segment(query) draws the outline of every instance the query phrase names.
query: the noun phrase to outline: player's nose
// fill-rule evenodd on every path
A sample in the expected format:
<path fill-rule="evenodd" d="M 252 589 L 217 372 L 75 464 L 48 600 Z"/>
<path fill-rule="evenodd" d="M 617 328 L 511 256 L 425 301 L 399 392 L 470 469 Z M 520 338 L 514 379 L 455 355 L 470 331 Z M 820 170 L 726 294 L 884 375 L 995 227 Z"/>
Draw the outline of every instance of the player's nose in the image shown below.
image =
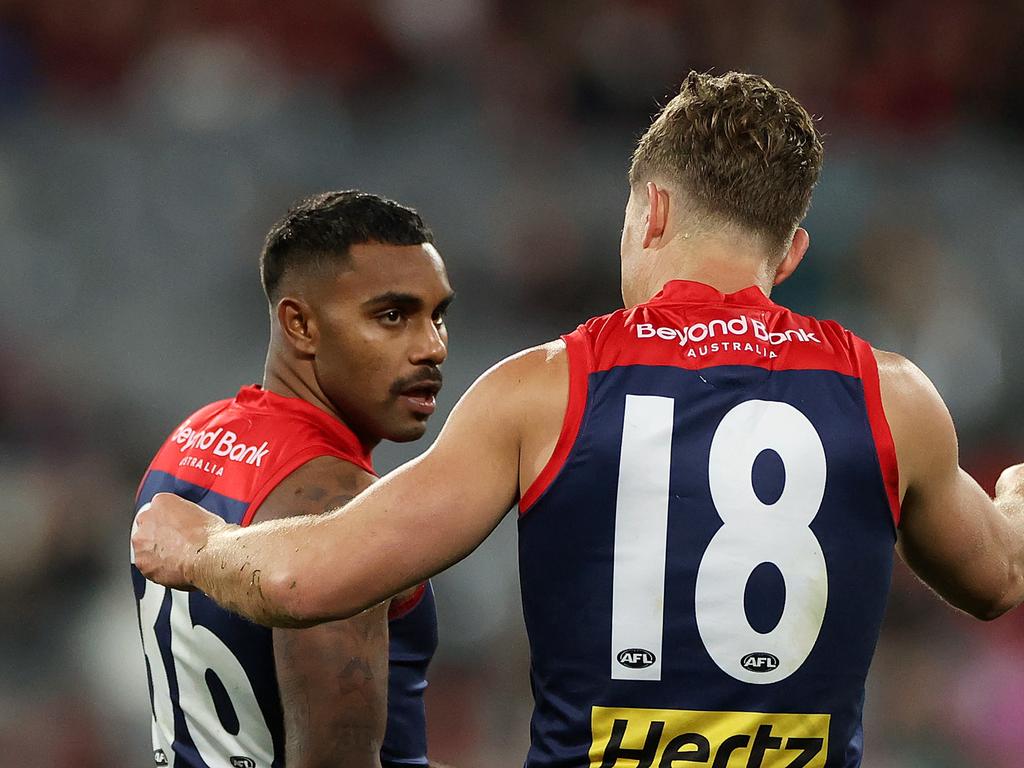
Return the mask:
<path fill-rule="evenodd" d="M 425 323 L 420 333 L 416 334 L 416 339 L 410 351 L 410 362 L 416 365 L 430 365 L 439 366 L 447 357 L 447 334 L 443 325 L 439 326 L 432 321 Z"/>

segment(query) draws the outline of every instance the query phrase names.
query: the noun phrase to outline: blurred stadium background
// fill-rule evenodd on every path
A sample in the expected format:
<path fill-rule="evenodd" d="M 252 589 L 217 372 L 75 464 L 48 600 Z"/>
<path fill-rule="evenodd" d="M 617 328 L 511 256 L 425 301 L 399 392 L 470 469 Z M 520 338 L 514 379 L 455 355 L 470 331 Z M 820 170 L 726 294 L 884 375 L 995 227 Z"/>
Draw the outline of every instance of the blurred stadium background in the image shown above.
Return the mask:
<path fill-rule="evenodd" d="M 0 656 L 0 766 L 149 766 L 147 691 L 127 565 L 131 497 L 140 474 L 163 436 L 186 412 L 260 378 L 268 322 L 254 262 L 265 230 L 293 199 L 319 190 L 358 187 L 417 206 L 433 227 L 460 296 L 450 318 L 451 353 L 442 400 L 447 409 L 480 371 L 513 350 L 545 340 L 619 304 L 617 249 L 631 144 L 689 68 L 757 71 L 790 90 L 818 116 L 827 138 L 826 166 L 807 225 L 813 238 L 808 260 L 776 297 L 799 310 L 836 318 L 876 343 L 910 356 L 934 379 L 958 421 L 964 462 L 990 489 L 1001 466 L 1024 458 L 1024 278 L 1020 244 L 1024 236 L 1024 3 L 959 0 L 575 0 L 420 0 L 180 3 L 157 0 L 0 0 Z M 1021 768 L 1024 751 L 1024 622 L 1019 614 L 985 626 L 954 614 L 900 569 L 868 693 L 865 768 Z M 508 519 L 478 553 L 437 580 L 442 639 L 429 698 L 433 755 L 459 766 L 519 766 L 528 740 L 528 659 L 517 596 L 514 522 Z M 386 470 L 425 446 L 382 447 L 377 466 Z"/>

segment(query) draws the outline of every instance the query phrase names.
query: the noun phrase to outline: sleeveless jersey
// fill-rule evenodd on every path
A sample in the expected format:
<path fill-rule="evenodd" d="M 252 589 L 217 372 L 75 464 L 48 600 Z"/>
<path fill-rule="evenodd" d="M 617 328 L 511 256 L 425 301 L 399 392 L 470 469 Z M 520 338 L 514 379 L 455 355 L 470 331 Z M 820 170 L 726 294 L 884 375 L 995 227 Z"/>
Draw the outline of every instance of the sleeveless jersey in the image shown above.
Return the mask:
<path fill-rule="evenodd" d="M 771 302 L 756 286 L 726 296 L 700 282 L 672 281 L 648 303 L 588 321 L 566 337 L 571 389 L 563 427 L 551 460 L 521 499 L 519 529 L 522 598 L 532 657 L 531 674 L 535 700 L 528 768 L 661 768 L 703 764 L 714 768 L 854 768 L 861 763 L 864 683 L 878 637 L 890 582 L 899 505 L 896 457 L 881 403 L 876 363 L 870 346 L 835 323 L 801 316 Z"/>
<path fill-rule="evenodd" d="M 202 593 L 171 590 L 147 581 L 131 566 L 153 709 L 152 732 L 155 764 L 185 768 L 284 768 L 283 720 L 275 670 L 271 630 L 222 609 Z M 175 430 L 157 454 L 139 488 L 136 510 L 159 492 L 177 493 L 234 524 L 248 525 L 267 496 L 285 478 L 309 460 L 331 455 L 373 474 L 371 458 L 347 426 L 302 399 L 281 396 L 254 386 L 242 388 L 234 399 L 216 402 L 200 409 Z M 402 605 L 391 608 L 396 620 L 389 621 L 391 658 L 400 672 L 389 680 L 388 725 L 382 756 L 405 766 L 427 766 L 423 700 L 426 669 L 437 645 L 436 616 L 428 583 Z"/>

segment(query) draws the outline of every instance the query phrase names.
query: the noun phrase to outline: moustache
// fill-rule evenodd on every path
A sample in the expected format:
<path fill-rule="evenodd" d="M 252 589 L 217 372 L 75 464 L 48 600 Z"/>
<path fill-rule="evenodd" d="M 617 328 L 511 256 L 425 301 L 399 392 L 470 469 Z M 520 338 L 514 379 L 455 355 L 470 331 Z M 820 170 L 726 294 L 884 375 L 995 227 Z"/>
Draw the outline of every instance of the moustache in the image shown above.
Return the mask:
<path fill-rule="evenodd" d="M 415 373 L 397 380 L 391 385 L 390 394 L 397 397 L 406 391 L 414 387 L 420 386 L 425 384 L 435 386 L 438 391 L 441 387 L 443 382 L 443 377 L 439 368 L 431 366 L 424 366 Z"/>

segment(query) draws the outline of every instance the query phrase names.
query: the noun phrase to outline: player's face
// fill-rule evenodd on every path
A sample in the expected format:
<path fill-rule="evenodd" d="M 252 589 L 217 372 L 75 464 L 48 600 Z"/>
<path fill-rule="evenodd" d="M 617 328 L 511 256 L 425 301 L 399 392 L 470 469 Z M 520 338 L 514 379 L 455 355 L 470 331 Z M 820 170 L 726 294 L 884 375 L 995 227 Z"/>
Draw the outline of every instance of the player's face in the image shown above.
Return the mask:
<path fill-rule="evenodd" d="M 435 408 L 435 397 L 441 386 L 440 366 L 446 358 L 448 337 L 444 316 L 453 295 L 443 262 L 433 245 L 401 246 L 366 244 L 351 247 L 351 269 L 342 270 L 326 284 L 313 309 L 319 333 L 314 363 L 318 385 L 348 425 L 365 441 L 389 440 L 406 441 L 421 437 Z"/>

